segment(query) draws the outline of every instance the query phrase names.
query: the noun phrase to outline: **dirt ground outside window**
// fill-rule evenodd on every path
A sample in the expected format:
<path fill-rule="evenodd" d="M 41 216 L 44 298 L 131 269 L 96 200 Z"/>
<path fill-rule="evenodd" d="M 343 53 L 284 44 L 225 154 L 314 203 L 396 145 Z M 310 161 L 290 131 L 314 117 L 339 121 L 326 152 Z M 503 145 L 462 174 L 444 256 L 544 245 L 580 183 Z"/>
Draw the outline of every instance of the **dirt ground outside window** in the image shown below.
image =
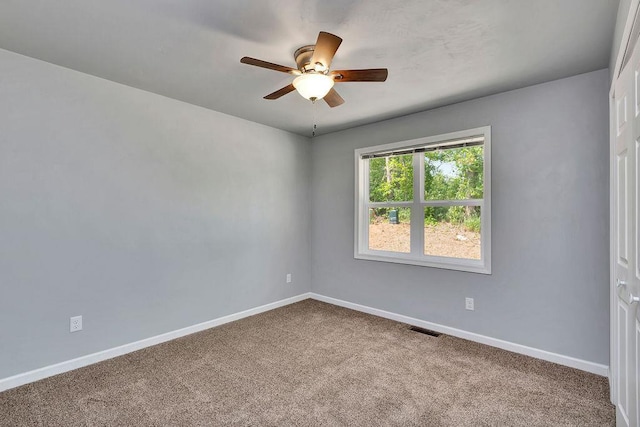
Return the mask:
<path fill-rule="evenodd" d="M 467 230 L 464 226 L 443 222 L 425 226 L 424 235 L 424 255 L 472 259 L 481 259 L 481 244 L 480 233 Z M 391 224 L 387 221 L 380 220 L 369 224 L 369 249 L 390 251 L 404 253 L 410 253 L 410 223 Z"/>

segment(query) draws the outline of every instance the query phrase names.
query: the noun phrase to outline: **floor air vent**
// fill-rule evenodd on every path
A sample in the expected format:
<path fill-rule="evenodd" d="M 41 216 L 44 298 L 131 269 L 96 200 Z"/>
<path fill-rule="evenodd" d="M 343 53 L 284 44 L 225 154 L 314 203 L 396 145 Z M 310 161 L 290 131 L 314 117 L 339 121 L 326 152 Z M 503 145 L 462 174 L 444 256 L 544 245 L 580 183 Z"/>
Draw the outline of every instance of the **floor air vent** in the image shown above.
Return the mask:
<path fill-rule="evenodd" d="M 410 326 L 410 330 L 421 333 L 427 335 L 435 337 L 437 337 L 441 335 L 440 333 L 430 330 L 414 326 Z"/>

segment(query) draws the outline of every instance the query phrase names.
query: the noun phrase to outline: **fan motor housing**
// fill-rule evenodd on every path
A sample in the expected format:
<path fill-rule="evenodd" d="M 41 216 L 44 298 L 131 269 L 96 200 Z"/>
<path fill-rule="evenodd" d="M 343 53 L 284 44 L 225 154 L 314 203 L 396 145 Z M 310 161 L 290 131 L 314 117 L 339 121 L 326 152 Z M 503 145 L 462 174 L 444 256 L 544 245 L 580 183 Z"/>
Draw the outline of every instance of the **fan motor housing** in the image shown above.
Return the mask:
<path fill-rule="evenodd" d="M 305 72 L 315 70 L 315 65 L 310 63 L 315 49 L 315 45 L 307 45 L 299 48 L 294 52 L 294 58 L 296 62 L 297 66 L 300 71 Z"/>

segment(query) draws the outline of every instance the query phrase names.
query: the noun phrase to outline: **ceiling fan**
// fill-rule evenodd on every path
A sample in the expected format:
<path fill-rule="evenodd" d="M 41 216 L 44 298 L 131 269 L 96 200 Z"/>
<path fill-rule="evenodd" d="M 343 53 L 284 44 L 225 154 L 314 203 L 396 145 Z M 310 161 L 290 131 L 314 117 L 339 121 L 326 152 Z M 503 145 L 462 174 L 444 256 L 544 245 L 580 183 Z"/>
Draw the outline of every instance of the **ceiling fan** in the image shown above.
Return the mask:
<path fill-rule="evenodd" d="M 294 56 L 298 69 L 272 63 L 249 57 L 242 57 L 241 63 L 247 64 L 282 72 L 297 76 L 292 83 L 264 97 L 264 99 L 274 100 L 295 90 L 299 92 L 301 96 L 314 102 L 322 98 L 331 107 L 335 107 L 344 103 L 344 99 L 333 89 L 334 83 L 349 82 L 384 82 L 389 74 L 387 68 L 347 70 L 331 70 L 330 66 L 333 58 L 342 41 L 341 37 L 325 32 L 320 32 L 315 45 L 309 45 L 301 47 L 294 52 Z"/>

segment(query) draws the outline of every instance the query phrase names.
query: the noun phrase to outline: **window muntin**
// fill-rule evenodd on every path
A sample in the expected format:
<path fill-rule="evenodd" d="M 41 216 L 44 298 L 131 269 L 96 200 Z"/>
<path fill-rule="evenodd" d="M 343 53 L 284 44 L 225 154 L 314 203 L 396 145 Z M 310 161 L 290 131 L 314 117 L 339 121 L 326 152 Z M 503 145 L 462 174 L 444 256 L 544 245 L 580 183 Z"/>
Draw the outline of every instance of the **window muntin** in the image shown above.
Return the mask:
<path fill-rule="evenodd" d="M 490 126 L 460 132 L 356 150 L 356 225 L 354 254 L 356 258 L 437 267 L 490 274 Z"/>

